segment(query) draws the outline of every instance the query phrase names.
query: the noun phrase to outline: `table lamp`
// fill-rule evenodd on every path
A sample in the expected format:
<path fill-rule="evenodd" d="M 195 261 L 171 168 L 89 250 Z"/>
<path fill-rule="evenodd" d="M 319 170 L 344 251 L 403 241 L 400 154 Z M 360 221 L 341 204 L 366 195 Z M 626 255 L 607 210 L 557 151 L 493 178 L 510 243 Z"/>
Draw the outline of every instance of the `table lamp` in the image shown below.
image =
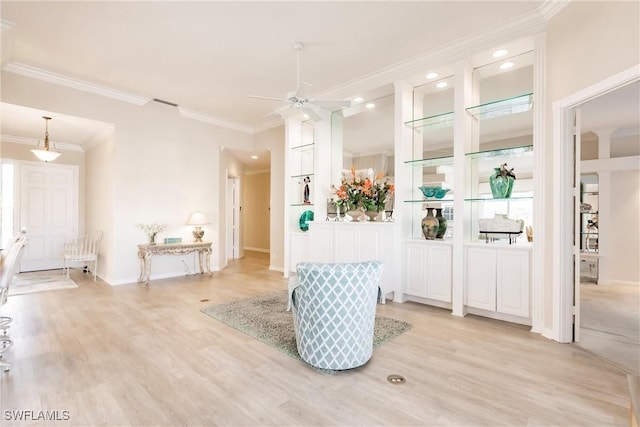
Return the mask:
<path fill-rule="evenodd" d="M 192 213 L 188 220 L 186 224 L 189 225 L 195 225 L 195 229 L 192 233 L 195 239 L 195 242 L 202 242 L 202 238 L 204 234 L 204 231 L 201 226 L 205 225 L 210 223 L 204 213 L 197 211 Z"/>

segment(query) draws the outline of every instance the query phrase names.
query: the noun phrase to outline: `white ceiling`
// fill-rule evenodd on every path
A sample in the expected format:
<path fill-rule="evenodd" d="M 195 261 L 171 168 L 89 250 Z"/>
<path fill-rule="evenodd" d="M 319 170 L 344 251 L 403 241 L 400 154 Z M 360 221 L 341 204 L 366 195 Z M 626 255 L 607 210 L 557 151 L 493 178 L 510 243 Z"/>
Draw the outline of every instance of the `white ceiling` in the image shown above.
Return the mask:
<path fill-rule="evenodd" d="M 311 98 L 326 99 L 329 93 L 347 98 L 360 94 L 353 89 L 357 82 L 456 42 L 469 39 L 531 14 L 541 15 L 546 1 L 414 1 L 410 2 L 390 1 L 357 2 L 199 1 L 190 2 L 170 1 L 142 2 L 101 1 L 2 1 L 2 67 L 18 63 L 147 98 L 158 98 L 244 129 L 260 130 L 273 125 L 273 118 L 265 119 L 266 114 L 282 105 L 277 102 L 251 99 L 249 94 L 281 98 L 294 89 L 296 80 L 294 42 L 301 41 L 307 46 L 301 57 L 301 79 L 313 84 Z M 50 132 L 53 140 L 62 143 L 85 145 L 110 126 L 104 123 L 64 117 L 52 112 L 28 112 L 18 107 L 2 105 L 2 134 L 41 139 L 44 131 L 42 115 L 51 114 Z M 259 163 L 247 158 L 252 153 L 237 153 L 242 160 L 260 169 Z M 369 97 L 385 95 L 374 87 L 367 87 Z M 420 70 L 419 75 L 406 77 L 420 80 L 428 70 Z"/>

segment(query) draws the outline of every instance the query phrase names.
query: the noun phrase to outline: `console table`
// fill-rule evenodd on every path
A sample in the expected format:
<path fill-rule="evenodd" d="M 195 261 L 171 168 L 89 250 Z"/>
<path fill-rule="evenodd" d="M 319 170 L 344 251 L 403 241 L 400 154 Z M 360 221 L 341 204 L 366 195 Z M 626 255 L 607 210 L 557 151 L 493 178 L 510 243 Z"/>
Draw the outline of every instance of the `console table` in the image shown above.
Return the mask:
<path fill-rule="evenodd" d="M 194 252 L 198 252 L 198 266 L 202 275 L 205 271 L 205 265 L 207 271 L 211 276 L 210 259 L 212 251 L 212 242 L 195 242 L 193 243 L 155 244 L 142 244 L 138 245 L 138 255 L 140 263 L 140 275 L 137 282 L 145 281 L 146 285 L 150 282 L 151 268 L 151 258 L 155 255 L 182 255 Z"/>

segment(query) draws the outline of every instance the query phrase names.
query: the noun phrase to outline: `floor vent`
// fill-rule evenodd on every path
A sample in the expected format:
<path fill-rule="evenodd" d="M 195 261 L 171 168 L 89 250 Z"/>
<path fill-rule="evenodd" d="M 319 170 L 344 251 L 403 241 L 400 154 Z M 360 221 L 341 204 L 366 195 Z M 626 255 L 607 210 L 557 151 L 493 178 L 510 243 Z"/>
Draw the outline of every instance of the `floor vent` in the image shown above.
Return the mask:
<path fill-rule="evenodd" d="M 394 374 L 392 374 L 387 377 L 388 382 L 395 385 L 404 384 L 406 381 L 404 377 L 400 375 Z"/>

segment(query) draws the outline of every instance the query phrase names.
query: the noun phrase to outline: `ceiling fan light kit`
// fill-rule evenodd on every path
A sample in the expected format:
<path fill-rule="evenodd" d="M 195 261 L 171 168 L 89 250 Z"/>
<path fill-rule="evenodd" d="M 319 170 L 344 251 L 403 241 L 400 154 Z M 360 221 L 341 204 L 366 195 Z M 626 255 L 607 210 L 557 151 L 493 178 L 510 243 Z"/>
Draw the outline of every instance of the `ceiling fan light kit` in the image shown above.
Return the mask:
<path fill-rule="evenodd" d="M 296 56 L 296 90 L 288 93 L 285 98 L 278 98 L 250 95 L 248 97 L 259 99 L 274 101 L 285 102 L 288 104 L 269 113 L 265 117 L 273 115 L 278 115 L 284 119 L 298 117 L 303 120 L 309 119 L 315 122 L 321 121 L 321 110 L 330 112 L 351 106 L 351 101 L 337 100 L 329 100 L 323 101 L 310 99 L 309 95 L 311 91 L 312 84 L 300 80 L 300 56 L 306 46 L 301 42 L 296 42 L 293 46 Z"/>

